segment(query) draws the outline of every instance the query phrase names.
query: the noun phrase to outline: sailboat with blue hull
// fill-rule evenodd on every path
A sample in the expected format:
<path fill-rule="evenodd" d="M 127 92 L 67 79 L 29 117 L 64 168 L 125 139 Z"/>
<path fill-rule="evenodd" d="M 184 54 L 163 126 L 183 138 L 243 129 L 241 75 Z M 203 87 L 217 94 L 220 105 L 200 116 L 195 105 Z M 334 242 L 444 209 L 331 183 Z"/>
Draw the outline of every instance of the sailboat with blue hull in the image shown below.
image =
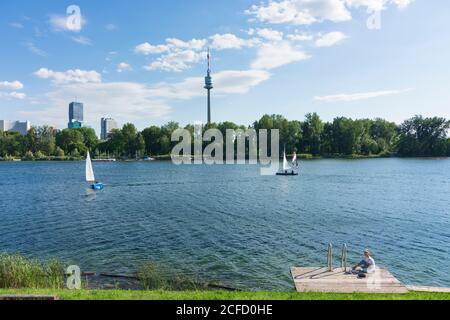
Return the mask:
<path fill-rule="evenodd" d="M 98 191 L 103 189 L 104 188 L 104 184 L 100 183 L 95 180 L 95 177 L 92 164 L 92 160 L 89 151 L 87 152 L 86 165 L 86 181 L 90 183 L 91 183 L 91 188 L 94 190 Z"/>

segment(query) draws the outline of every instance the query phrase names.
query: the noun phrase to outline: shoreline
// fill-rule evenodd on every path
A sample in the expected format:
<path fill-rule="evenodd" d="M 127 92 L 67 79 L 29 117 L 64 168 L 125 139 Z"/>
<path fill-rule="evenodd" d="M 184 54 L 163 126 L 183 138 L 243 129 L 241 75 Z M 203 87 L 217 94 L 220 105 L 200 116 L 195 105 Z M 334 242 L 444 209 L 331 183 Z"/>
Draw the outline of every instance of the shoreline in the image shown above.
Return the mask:
<path fill-rule="evenodd" d="M 331 155 L 315 156 L 311 154 L 298 154 L 297 156 L 299 160 L 305 161 L 308 160 L 325 160 L 329 159 L 342 160 L 356 160 L 379 159 L 413 159 L 446 160 L 450 159 L 450 157 L 436 156 L 410 156 L 406 157 L 393 154 L 389 155 L 341 155 L 337 154 L 335 155 Z M 7 162 L 11 163 L 18 162 L 80 162 L 85 161 L 85 158 L 75 158 L 71 157 L 65 158 L 49 157 L 45 159 L 19 159 L 21 158 L 13 159 L 6 159 L 0 158 L 0 162 Z M 155 156 L 153 161 L 145 161 L 142 159 L 137 160 L 133 159 L 115 159 L 115 161 L 104 161 L 107 162 L 121 162 L 119 163 L 128 162 L 153 162 L 170 161 L 172 160 L 170 155 L 163 156 Z M 288 155 L 288 157 L 292 157 L 294 155 Z M 95 161 L 96 159 L 92 159 Z M 224 162 L 226 161 L 224 158 Z"/>

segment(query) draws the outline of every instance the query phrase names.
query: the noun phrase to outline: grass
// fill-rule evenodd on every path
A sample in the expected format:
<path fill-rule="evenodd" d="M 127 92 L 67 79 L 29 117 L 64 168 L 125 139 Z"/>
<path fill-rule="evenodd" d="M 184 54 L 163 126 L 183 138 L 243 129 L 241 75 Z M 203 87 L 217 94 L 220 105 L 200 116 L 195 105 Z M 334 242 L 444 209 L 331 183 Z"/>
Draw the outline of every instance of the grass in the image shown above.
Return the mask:
<path fill-rule="evenodd" d="M 0 289 L 0 295 L 14 295 L 23 294 L 36 295 L 55 295 L 62 300 L 450 300 L 450 293 L 411 292 L 406 294 L 366 294 L 362 293 L 348 294 L 322 293 L 271 292 L 265 291 L 164 291 L 160 290 L 150 291 L 114 290 L 86 290 L 72 291 L 64 289 Z"/>
<path fill-rule="evenodd" d="M 18 255 L 14 255 L 0 254 L 0 288 L 51 288 L 56 289 L 64 287 L 64 272 L 61 264 L 57 260 L 52 260 L 45 262 L 41 262 L 37 260 L 30 260 Z"/>

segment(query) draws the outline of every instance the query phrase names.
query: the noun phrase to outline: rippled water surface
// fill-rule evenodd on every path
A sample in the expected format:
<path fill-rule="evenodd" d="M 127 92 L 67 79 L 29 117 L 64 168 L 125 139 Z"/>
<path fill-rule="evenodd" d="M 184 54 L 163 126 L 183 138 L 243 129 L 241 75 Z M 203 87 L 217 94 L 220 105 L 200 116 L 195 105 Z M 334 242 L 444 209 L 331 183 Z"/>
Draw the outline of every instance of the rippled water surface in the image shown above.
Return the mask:
<path fill-rule="evenodd" d="M 394 159 L 354 160 L 322 160 L 302 162 L 302 174 L 298 177 L 260 176 L 257 166 L 174 166 L 170 162 L 93 164 L 98 178 L 111 185 L 101 192 L 95 193 L 88 190 L 84 178 L 84 162 L 20 163 L 0 163 L 0 252 L 14 252 L 37 258 L 55 257 L 78 264 L 86 271 L 113 272 L 133 272 L 143 261 L 156 261 L 208 280 L 235 287 L 253 289 L 289 289 L 293 287 L 289 275 L 289 268 L 294 265 L 315 266 L 326 264 L 326 243 L 334 242 L 337 262 L 339 248 L 344 242 L 349 244 L 349 258 L 356 261 L 364 247 L 371 248 L 378 263 L 389 268 L 400 280 L 410 284 L 450 286 L 450 160 Z"/>

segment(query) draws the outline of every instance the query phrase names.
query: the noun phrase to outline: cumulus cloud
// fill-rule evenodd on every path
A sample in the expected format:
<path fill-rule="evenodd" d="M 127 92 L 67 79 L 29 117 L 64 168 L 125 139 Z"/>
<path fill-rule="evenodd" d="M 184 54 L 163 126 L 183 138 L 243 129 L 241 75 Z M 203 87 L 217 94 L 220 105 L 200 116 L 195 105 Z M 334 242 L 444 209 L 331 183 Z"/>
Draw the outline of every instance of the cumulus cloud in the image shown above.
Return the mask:
<path fill-rule="evenodd" d="M 285 0 L 281 1 L 271 1 L 266 4 L 257 5 L 253 5 L 246 13 L 258 21 L 276 24 L 281 24 L 285 23 L 297 25 L 310 25 L 314 23 L 328 20 L 334 22 L 347 21 L 351 19 L 351 14 L 347 9 L 343 1 L 341 0 L 317 0 L 313 1 L 309 0 Z"/>
<path fill-rule="evenodd" d="M 404 93 L 413 90 L 411 89 L 407 89 L 405 90 L 394 90 L 374 91 L 370 92 L 358 93 L 349 94 L 345 93 L 333 95 L 323 96 L 318 96 L 314 97 L 314 101 L 329 102 L 347 102 L 363 100 L 380 97 L 384 96 L 393 95 Z"/>
<path fill-rule="evenodd" d="M 267 28 L 261 28 L 257 29 L 253 32 L 251 29 L 250 34 L 252 34 L 253 33 L 260 37 L 266 40 L 271 41 L 281 41 L 283 38 L 283 32 L 278 31 L 273 29 Z"/>
<path fill-rule="evenodd" d="M 244 39 L 240 38 L 233 34 L 228 33 L 226 34 L 216 34 L 210 37 L 211 41 L 211 48 L 214 49 L 218 50 L 231 49 L 240 49 L 244 47 L 252 47 L 255 43 L 256 42 L 252 40 Z"/>
<path fill-rule="evenodd" d="M 274 42 L 262 44 L 257 53 L 257 57 L 251 65 L 253 69 L 271 69 L 295 62 L 308 59 L 311 57 L 303 51 L 300 50 L 293 47 L 291 43 L 286 41 L 282 41 L 280 42 Z"/>
<path fill-rule="evenodd" d="M 1 82 L 0 80 L 0 89 L 16 90 L 20 90 L 24 88 L 24 85 L 19 81 L 11 81 L 13 82 L 5 81 Z"/>
<path fill-rule="evenodd" d="M 135 47 L 135 52 L 139 54 L 147 55 L 154 54 L 160 54 L 169 51 L 169 47 L 166 45 L 151 45 L 150 43 L 146 42 L 141 44 L 140 44 Z"/>
<path fill-rule="evenodd" d="M 51 79 L 54 84 L 60 85 L 74 83 L 99 83 L 102 81 L 101 74 L 97 72 L 92 70 L 88 71 L 77 69 L 73 70 L 69 70 L 62 72 L 53 71 L 46 68 L 42 68 L 37 71 L 33 74 L 36 76 L 43 79 Z"/>
<path fill-rule="evenodd" d="M 344 33 L 340 32 L 331 32 L 322 35 L 315 41 L 315 45 L 318 47 L 329 47 L 337 44 L 341 42 L 348 37 Z"/>
<path fill-rule="evenodd" d="M 123 62 L 122 62 L 118 64 L 117 68 L 117 72 L 122 73 L 120 72 L 131 71 L 132 69 L 132 68 L 130 64 Z"/>
<path fill-rule="evenodd" d="M 174 38 L 167 38 L 164 44 L 153 45 L 147 42 L 141 44 L 135 47 L 135 52 L 139 54 L 148 55 L 161 55 L 144 68 L 148 70 L 158 70 L 179 72 L 189 68 L 194 63 L 206 58 L 206 52 L 204 52 L 207 43 L 207 39 L 193 39 L 186 41 Z"/>
<path fill-rule="evenodd" d="M 150 70 L 158 70 L 179 72 L 189 68 L 193 64 L 206 59 L 206 52 L 199 52 L 192 50 L 184 50 L 171 52 L 169 54 L 163 55 L 145 67 L 145 69 Z"/>
<path fill-rule="evenodd" d="M 314 39 L 314 37 L 312 34 L 308 33 L 297 33 L 293 34 L 289 34 L 285 37 L 289 40 L 294 41 L 310 41 Z"/>
<path fill-rule="evenodd" d="M 349 21 L 352 17 L 350 9 L 355 8 L 363 8 L 367 10 L 385 10 L 388 5 L 393 5 L 401 9 L 408 7 L 414 0 L 282 0 L 280 1 L 271 1 L 257 5 L 253 5 L 245 12 L 255 20 L 268 23 L 275 24 L 309 25 L 326 21 L 338 22 Z"/>

